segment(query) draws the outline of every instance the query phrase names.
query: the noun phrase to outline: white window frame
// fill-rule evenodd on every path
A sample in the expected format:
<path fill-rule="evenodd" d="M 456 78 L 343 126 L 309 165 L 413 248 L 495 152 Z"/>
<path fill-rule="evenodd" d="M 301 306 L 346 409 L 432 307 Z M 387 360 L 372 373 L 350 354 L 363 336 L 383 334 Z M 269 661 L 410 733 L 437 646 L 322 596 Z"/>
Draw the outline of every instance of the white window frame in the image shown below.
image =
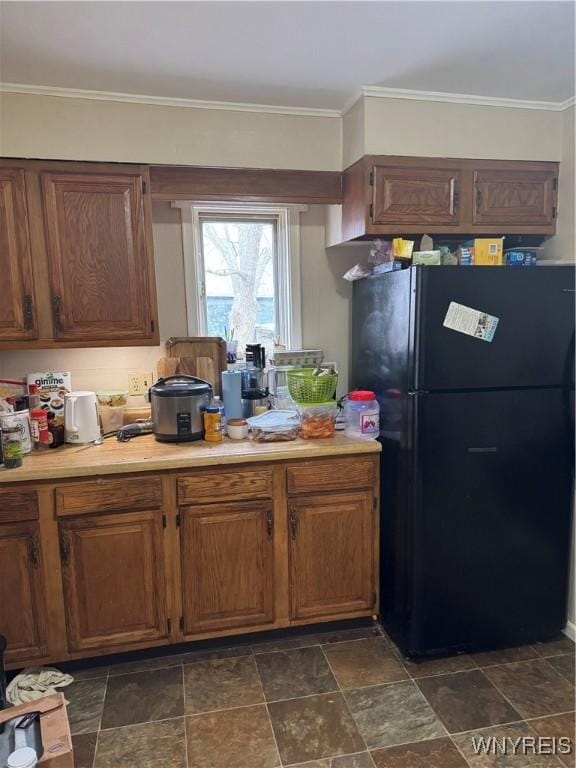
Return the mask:
<path fill-rule="evenodd" d="M 179 201 L 172 203 L 172 207 L 180 209 L 182 225 L 182 237 L 188 334 L 195 336 L 207 336 L 206 303 L 201 231 L 201 218 L 207 216 L 242 216 L 248 219 L 252 216 L 267 217 L 275 220 L 277 236 L 277 255 L 275 273 L 275 285 L 277 292 L 275 314 L 278 324 L 276 333 L 289 349 L 302 349 L 302 320 L 300 252 L 300 214 L 308 210 L 308 206 L 296 205 L 279 205 L 247 203 Z"/>

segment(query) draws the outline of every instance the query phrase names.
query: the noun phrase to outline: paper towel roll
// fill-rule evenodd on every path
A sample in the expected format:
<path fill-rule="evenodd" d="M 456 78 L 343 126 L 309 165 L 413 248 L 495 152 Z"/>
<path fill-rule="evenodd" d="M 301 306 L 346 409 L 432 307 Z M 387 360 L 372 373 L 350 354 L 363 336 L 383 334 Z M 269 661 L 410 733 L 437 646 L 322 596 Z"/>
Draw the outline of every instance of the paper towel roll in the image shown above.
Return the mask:
<path fill-rule="evenodd" d="M 233 418 L 242 418 L 241 389 L 241 383 L 242 375 L 240 371 L 225 371 L 221 373 L 222 387 L 222 394 L 226 419 Z"/>

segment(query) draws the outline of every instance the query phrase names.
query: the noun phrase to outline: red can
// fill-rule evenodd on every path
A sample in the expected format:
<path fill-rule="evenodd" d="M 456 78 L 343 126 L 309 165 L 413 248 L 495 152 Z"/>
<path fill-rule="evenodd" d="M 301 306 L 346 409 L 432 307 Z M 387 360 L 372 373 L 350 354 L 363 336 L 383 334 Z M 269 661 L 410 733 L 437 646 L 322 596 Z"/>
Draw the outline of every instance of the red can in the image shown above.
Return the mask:
<path fill-rule="evenodd" d="M 48 423 L 47 412 L 42 409 L 34 409 L 30 411 L 31 432 L 32 440 L 37 448 L 42 448 L 49 446 L 51 436 L 48 427 Z"/>

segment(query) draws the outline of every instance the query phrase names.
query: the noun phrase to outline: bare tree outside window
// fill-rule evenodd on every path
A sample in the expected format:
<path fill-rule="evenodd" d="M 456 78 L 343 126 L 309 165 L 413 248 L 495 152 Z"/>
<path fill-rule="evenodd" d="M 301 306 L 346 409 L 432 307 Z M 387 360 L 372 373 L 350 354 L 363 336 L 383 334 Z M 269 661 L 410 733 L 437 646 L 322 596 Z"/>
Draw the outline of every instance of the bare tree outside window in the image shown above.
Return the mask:
<path fill-rule="evenodd" d="M 248 343 L 256 341 L 270 346 L 276 335 L 275 278 L 276 230 L 275 222 L 270 220 L 213 219 L 201 218 L 201 224 L 208 335 L 231 336 L 232 329 L 240 351 Z"/>

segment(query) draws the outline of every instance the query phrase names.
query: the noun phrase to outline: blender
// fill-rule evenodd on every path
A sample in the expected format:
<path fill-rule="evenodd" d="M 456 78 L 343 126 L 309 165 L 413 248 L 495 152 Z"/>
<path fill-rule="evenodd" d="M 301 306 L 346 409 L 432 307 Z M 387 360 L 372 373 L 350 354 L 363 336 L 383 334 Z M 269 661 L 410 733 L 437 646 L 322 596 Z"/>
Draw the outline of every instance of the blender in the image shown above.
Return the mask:
<path fill-rule="evenodd" d="M 243 418 L 248 418 L 268 409 L 268 395 L 267 374 L 265 370 L 265 349 L 259 344 L 247 344 L 246 349 L 246 367 L 242 369 L 241 394 L 242 414 Z"/>

